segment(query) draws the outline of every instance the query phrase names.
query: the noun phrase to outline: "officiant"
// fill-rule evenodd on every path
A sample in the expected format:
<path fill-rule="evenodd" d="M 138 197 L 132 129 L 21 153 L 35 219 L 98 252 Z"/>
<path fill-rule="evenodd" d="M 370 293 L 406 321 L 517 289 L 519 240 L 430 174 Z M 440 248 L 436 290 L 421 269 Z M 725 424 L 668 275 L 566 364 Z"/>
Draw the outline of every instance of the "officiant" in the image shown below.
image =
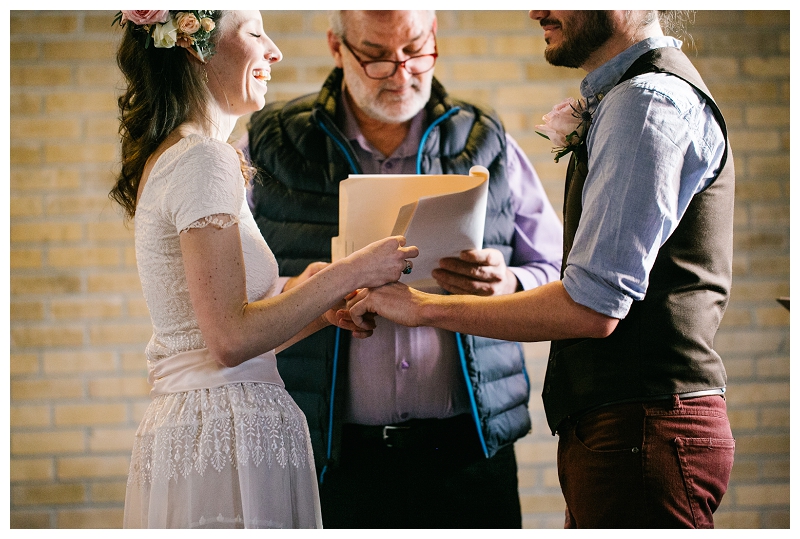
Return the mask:
<path fill-rule="evenodd" d="M 493 110 L 452 98 L 433 76 L 438 53 L 436 38 L 437 20 L 434 11 L 332 11 L 327 41 L 335 66 L 318 93 L 267 106 L 252 116 L 248 131 L 248 152 L 257 171 L 250 204 L 261 232 L 278 258 L 283 292 L 297 285 L 331 261 L 331 238 L 338 234 L 338 184 L 350 174 L 468 174 L 471 166 L 482 165 L 490 171 L 490 180 L 483 249 L 463 251 L 458 258 L 443 258 L 433 276 L 442 288 L 452 294 L 499 295 L 528 290 L 558 279 L 562 255 L 562 227 L 531 164 Z M 521 528 L 521 517 L 513 443 L 530 432 L 529 385 L 521 345 L 429 328 L 407 328 L 383 320 L 369 339 L 355 339 L 333 327 L 319 332 L 278 355 L 279 369 L 287 389 L 307 416 L 318 474 L 324 527 L 332 528 Z"/>

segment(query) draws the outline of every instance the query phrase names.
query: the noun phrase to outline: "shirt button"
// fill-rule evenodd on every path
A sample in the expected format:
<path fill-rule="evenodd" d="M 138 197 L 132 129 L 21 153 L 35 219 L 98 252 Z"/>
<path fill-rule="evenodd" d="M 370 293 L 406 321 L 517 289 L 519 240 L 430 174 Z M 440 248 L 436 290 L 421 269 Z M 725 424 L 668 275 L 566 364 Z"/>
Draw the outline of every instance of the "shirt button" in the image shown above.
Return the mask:
<path fill-rule="evenodd" d="M 400 414 L 400 417 L 403 419 L 407 419 L 409 417 L 409 413 L 405 412 L 404 412 Z"/>
<path fill-rule="evenodd" d="M 385 167 L 388 169 L 394 168 L 393 167 L 393 163 L 392 161 L 388 161 L 385 163 Z"/>
<path fill-rule="evenodd" d="M 409 368 L 410 366 L 410 364 L 405 360 L 404 359 L 401 363 L 401 368 L 404 370 Z"/>

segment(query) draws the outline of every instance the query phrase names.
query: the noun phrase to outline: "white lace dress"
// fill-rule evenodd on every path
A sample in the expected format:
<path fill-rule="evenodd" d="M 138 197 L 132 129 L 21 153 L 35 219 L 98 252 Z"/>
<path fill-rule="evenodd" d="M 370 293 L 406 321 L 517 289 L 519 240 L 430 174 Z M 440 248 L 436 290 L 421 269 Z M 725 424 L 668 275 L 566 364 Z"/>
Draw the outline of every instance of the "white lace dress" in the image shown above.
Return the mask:
<path fill-rule="evenodd" d="M 221 367 L 210 358 L 190 301 L 180 248 L 180 233 L 194 227 L 238 225 L 245 262 L 248 300 L 253 301 L 269 295 L 278 275 L 277 265 L 247 206 L 238 156 L 230 145 L 192 134 L 166 150 L 158 159 L 143 190 L 135 215 L 135 241 L 138 270 L 155 332 L 146 349 L 153 398 L 136 433 L 125 498 L 124 526 L 130 528 L 307 528 L 322 527 L 313 456 L 305 417 L 282 385 L 273 351 L 231 368 Z"/>

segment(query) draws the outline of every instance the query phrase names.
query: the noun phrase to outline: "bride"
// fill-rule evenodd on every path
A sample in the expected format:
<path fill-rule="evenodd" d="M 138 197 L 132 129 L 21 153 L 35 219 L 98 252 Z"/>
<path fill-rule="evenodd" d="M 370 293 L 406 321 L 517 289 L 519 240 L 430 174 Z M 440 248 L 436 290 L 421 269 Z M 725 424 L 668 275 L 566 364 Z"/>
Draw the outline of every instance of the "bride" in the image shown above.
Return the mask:
<path fill-rule="evenodd" d="M 247 206 L 244 187 L 251 174 L 241 156 L 227 141 L 238 118 L 263 107 L 272 65 L 281 59 L 281 52 L 266 35 L 259 11 L 122 11 L 117 20 L 125 29 L 116 58 L 128 85 L 120 99 L 122 167 L 111 195 L 134 221 L 137 264 L 154 331 L 146 352 L 152 400 L 136 433 L 126 492 L 124 526 L 132 528 L 321 527 L 316 477 L 305 416 L 284 389 L 274 353 L 330 323 L 359 333 L 341 307 L 347 294 L 361 287 L 376 287 L 398 279 L 419 251 L 400 236 L 381 240 L 326 268 L 284 294 L 274 289 L 279 269 Z"/>

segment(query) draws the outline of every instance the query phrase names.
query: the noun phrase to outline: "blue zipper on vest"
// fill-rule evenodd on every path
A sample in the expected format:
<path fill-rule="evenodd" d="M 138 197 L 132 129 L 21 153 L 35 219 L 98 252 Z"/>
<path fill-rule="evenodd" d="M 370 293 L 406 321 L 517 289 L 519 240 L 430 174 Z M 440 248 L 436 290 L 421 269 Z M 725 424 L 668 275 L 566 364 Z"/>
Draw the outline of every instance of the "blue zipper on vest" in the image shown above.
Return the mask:
<path fill-rule="evenodd" d="M 460 107 L 457 106 L 452 108 L 431 123 L 431 125 L 427 128 L 422 137 L 418 148 L 416 164 L 416 170 L 417 174 L 422 174 L 421 165 L 424 146 L 427 139 L 434 128 L 446 119 L 460 111 Z"/>
<path fill-rule="evenodd" d="M 333 362 L 333 366 L 331 392 L 329 407 L 328 430 L 328 436 L 326 452 L 326 456 L 328 461 L 330 460 L 332 453 L 332 438 L 334 415 L 334 398 L 336 385 L 339 351 L 341 328 L 337 327 L 335 337 L 335 344 Z M 328 468 L 327 461 L 320 474 L 319 483 L 322 484 L 324 480 L 324 476 Z"/>
<path fill-rule="evenodd" d="M 475 397 L 468 371 L 467 372 L 466 357 L 460 333 L 455 333 L 456 341 L 463 374 L 466 383 L 473 419 L 476 425 L 479 438 L 484 455 L 488 458 L 488 451 L 484 435 L 482 430 Z"/>
<path fill-rule="evenodd" d="M 345 145 L 331 132 L 327 126 L 325 126 L 323 121 L 318 121 L 317 124 L 320 129 L 338 146 L 340 151 L 344 155 L 348 162 L 351 168 L 353 174 L 359 174 L 359 169 L 353 157 L 347 149 Z"/>

